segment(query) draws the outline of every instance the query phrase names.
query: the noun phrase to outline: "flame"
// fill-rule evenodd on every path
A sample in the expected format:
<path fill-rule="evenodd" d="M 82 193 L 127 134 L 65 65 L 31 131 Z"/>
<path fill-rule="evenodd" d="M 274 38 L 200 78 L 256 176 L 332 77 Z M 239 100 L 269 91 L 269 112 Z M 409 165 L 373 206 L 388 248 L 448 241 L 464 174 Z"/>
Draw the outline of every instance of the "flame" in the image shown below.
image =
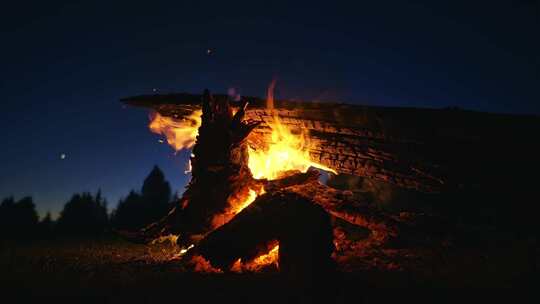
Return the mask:
<path fill-rule="evenodd" d="M 255 270 L 263 266 L 269 265 L 273 263 L 277 265 L 279 250 L 279 245 L 275 245 L 267 254 L 260 255 L 251 262 L 246 265 L 247 268 Z"/>
<path fill-rule="evenodd" d="M 279 248 L 279 244 L 273 247 L 268 253 L 261 255 L 250 261 L 243 263 L 241 259 L 238 259 L 233 265 L 230 270 L 234 272 L 240 273 L 246 271 L 251 272 L 255 272 L 260 270 L 264 267 L 269 265 L 274 264 L 278 267 Z"/>
<path fill-rule="evenodd" d="M 335 171 L 327 167 L 312 160 L 309 151 L 314 146 L 303 131 L 302 129 L 299 135 L 294 134 L 290 128 L 281 122 L 277 114 L 274 110 L 274 96 L 275 80 L 273 80 L 268 87 L 267 96 L 267 109 L 273 113 L 273 121 L 266 123 L 272 130 L 268 147 L 264 150 L 256 150 L 251 147 L 248 148 L 249 152 L 249 160 L 248 165 L 255 179 L 265 178 L 270 180 L 279 178 L 285 172 L 290 170 L 305 172 L 311 167 L 317 168 L 337 174 Z"/>
<path fill-rule="evenodd" d="M 162 135 L 166 137 L 167 143 L 177 151 L 191 148 L 195 143 L 199 128 L 201 124 L 201 120 L 202 110 L 196 110 L 188 116 L 181 120 L 176 120 L 172 118 L 163 116 L 156 112 L 152 113 L 149 125 L 150 130 L 154 133 Z"/>
<path fill-rule="evenodd" d="M 305 172 L 311 167 L 317 168 L 334 173 L 335 171 L 325 166 L 314 161 L 308 151 L 315 146 L 303 130 L 298 134 L 294 134 L 292 130 L 286 125 L 282 123 L 274 110 L 274 93 L 275 81 L 272 81 L 267 92 L 267 104 L 268 110 L 273 112 L 273 120 L 266 123 L 271 130 L 271 135 L 266 139 L 269 143 L 265 149 L 256 149 L 252 147 L 248 147 L 249 160 L 248 165 L 255 179 L 277 179 L 285 172 L 290 170 Z M 152 132 L 165 136 L 169 145 L 177 151 L 191 148 L 195 143 L 201 123 L 202 110 L 197 110 L 182 120 L 176 120 L 172 118 L 163 116 L 156 112 L 152 114 L 149 127 Z M 191 163 L 189 163 L 185 174 L 191 172 Z M 251 202 L 254 201 L 248 198 L 252 197 L 251 191 L 247 199 Z"/>
<path fill-rule="evenodd" d="M 234 210 L 233 211 L 235 214 L 238 213 L 251 204 L 256 198 L 259 194 L 255 190 L 251 189 L 249 189 L 249 193 L 246 199 L 240 202 L 238 205 L 234 206 L 233 207 Z"/>
<path fill-rule="evenodd" d="M 256 190 L 250 189 L 247 197 L 236 204 L 233 201 L 231 205 L 232 207 L 232 211 L 234 214 L 238 213 L 255 201 L 256 197 L 260 195 L 265 193 L 264 188 L 260 187 L 262 188 Z"/>
<path fill-rule="evenodd" d="M 190 259 L 189 264 L 194 268 L 192 269 L 196 272 L 209 273 L 223 273 L 223 271 L 218 268 L 213 267 L 205 258 L 199 255 L 195 255 Z"/>
<path fill-rule="evenodd" d="M 286 125 L 282 124 L 277 115 L 274 115 L 274 121 L 268 124 L 272 131 L 267 149 L 263 150 L 257 150 L 251 147 L 248 148 L 249 152 L 249 160 L 248 165 L 254 177 L 258 179 L 265 178 L 270 180 L 279 178 L 285 172 L 290 170 L 305 172 L 311 167 L 317 168 L 335 173 L 335 171 L 327 167 L 312 160 L 309 151 L 313 144 L 308 140 L 306 134 L 303 132 L 297 135 L 293 133 Z"/>
<path fill-rule="evenodd" d="M 274 108 L 274 92 L 276 81 L 277 80 L 273 79 L 270 84 L 267 90 L 267 98 L 266 103 L 267 101 L 267 107 L 269 110 L 273 110 Z"/>
<path fill-rule="evenodd" d="M 150 243 L 151 245 L 158 244 L 168 242 L 173 245 L 177 245 L 178 235 L 170 234 L 167 235 L 161 236 L 152 240 Z"/>
<path fill-rule="evenodd" d="M 217 214 L 212 218 L 211 223 L 213 229 L 217 228 L 228 222 L 235 215 L 251 204 L 258 196 L 264 193 L 264 188 L 260 187 L 262 188 L 256 189 L 248 189 L 247 194 L 241 192 L 236 196 L 228 198 L 229 208 L 223 213 Z"/>

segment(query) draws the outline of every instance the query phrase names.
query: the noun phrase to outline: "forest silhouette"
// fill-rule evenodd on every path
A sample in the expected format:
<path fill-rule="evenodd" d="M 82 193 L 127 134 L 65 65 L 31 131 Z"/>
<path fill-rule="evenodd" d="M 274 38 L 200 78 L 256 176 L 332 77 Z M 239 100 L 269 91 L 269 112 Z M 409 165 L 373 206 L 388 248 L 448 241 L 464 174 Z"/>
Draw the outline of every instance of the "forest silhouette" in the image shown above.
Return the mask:
<path fill-rule="evenodd" d="M 144 181 L 140 191 L 131 190 L 125 197 L 120 199 L 116 208 L 109 213 L 107 201 L 99 190 L 94 194 L 89 192 L 75 193 L 65 204 L 57 219 L 53 220 L 51 215 L 48 211 L 40 221 L 33 198 L 29 196 L 16 200 L 12 197 L 4 198 L 0 204 L 0 239 L 35 239 L 57 237 L 93 237 L 106 234 L 116 230 L 138 230 L 166 215 L 173 204 L 170 185 L 159 167 L 155 166 Z"/>

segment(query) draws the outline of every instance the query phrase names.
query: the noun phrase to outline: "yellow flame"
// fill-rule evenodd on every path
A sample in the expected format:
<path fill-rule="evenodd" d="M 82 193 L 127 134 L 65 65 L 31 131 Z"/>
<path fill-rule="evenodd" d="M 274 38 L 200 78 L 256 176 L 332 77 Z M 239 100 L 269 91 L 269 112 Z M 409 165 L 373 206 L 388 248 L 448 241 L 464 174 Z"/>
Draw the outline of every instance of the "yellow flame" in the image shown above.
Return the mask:
<path fill-rule="evenodd" d="M 238 213 L 248 206 L 255 200 L 258 195 L 259 194 L 255 191 L 251 189 L 249 189 L 249 193 L 247 198 L 239 203 L 237 206 L 233 206 L 235 215 L 237 213 Z"/>
<path fill-rule="evenodd" d="M 169 145 L 173 147 L 177 151 L 191 148 L 195 143 L 199 128 L 201 124 L 201 120 L 202 110 L 195 110 L 193 113 L 181 120 L 177 120 L 170 117 L 163 116 L 156 112 L 151 115 L 151 119 L 149 127 L 152 132 L 165 136 Z"/>
<path fill-rule="evenodd" d="M 261 255 L 256 258 L 250 263 L 246 265 L 249 269 L 251 267 L 255 268 L 275 263 L 277 264 L 279 251 L 279 245 L 276 245 L 266 254 Z"/>
<path fill-rule="evenodd" d="M 237 259 L 230 269 L 231 271 L 240 273 L 245 271 L 254 272 L 261 270 L 264 267 L 269 265 L 274 264 L 279 267 L 278 263 L 279 253 L 279 244 L 273 247 L 268 253 L 260 255 L 254 259 L 245 263 L 243 263 L 241 259 Z"/>
<path fill-rule="evenodd" d="M 267 149 L 259 151 L 249 147 L 249 160 L 248 165 L 254 177 L 258 179 L 264 178 L 272 180 L 280 177 L 283 172 L 292 170 L 306 172 L 310 166 L 335 173 L 335 171 L 323 165 L 314 162 L 310 156 L 309 150 L 314 147 L 302 129 L 299 135 L 295 135 L 286 125 L 282 124 L 278 116 L 274 110 L 274 96 L 275 80 L 273 80 L 268 87 L 267 96 L 267 109 L 273 113 L 273 120 L 266 123 L 272 130 L 269 143 Z"/>
<path fill-rule="evenodd" d="M 335 171 L 325 166 L 312 161 L 309 151 L 312 146 L 305 133 L 295 134 L 285 125 L 281 123 L 277 115 L 274 115 L 274 121 L 268 124 L 272 131 L 267 149 L 263 150 L 255 150 L 249 146 L 249 160 L 248 165 L 254 177 L 258 179 L 265 178 L 270 180 L 279 178 L 283 172 L 294 170 L 305 172 L 311 167 L 317 168 L 335 173 Z"/>

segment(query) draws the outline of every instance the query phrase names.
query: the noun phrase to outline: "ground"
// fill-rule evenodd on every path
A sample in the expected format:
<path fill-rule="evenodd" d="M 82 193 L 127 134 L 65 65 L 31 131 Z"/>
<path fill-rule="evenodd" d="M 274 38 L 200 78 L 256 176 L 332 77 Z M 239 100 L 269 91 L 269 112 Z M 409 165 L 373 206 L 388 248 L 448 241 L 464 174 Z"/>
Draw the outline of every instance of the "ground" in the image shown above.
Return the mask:
<path fill-rule="evenodd" d="M 195 299 L 200 303 L 233 300 L 237 303 L 249 302 L 264 303 L 285 303 L 290 287 L 286 285 L 278 273 L 274 272 L 243 274 L 209 274 L 187 271 L 180 263 L 169 260 L 178 250 L 168 244 L 150 245 L 133 244 L 113 237 L 91 240 L 48 240 L 29 242 L 3 242 L 0 255 L 0 282 L 4 296 L 8 295 L 23 299 L 34 296 L 70 297 L 95 299 L 100 302 L 104 300 L 136 303 L 155 302 L 161 299 L 176 299 L 179 304 L 182 300 Z M 337 285 L 337 302 L 351 302 L 378 303 L 395 298 L 412 300 L 429 299 L 434 295 L 439 299 L 470 297 L 469 292 L 480 299 L 496 297 L 510 289 L 531 287 L 536 276 L 535 268 L 538 263 L 538 249 L 525 240 L 513 241 L 482 248 L 452 248 L 372 251 L 352 262 L 354 271 L 339 270 L 337 277 L 331 281 Z M 526 296 L 526 293 L 507 294 L 513 298 Z"/>

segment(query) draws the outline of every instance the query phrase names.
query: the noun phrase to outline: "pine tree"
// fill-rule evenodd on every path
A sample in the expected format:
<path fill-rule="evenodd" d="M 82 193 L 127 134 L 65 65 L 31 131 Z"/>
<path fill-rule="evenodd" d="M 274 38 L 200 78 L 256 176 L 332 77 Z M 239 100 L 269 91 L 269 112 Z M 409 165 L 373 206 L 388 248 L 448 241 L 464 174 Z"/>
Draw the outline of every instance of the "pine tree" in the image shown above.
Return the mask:
<path fill-rule="evenodd" d="M 48 237 L 52 236 L 54 228 L 54 223 L 51 216 L 50 212 L 47 212 L 43 219 L 40 221 L 38 225 L 39 229 L 39 234 L 43 237 Z"/>
<path fill-rule="evenodd" d="M 99 192 L 99 202 L 97 195 L 94 198 L 91 193 L 85 192 L 81 194 L 75 194 L 65 205 L 61 213 L 57 224 L 59 232 L 63 234 L 74 235 L 93 235 L 102 233 L 107 229 L 108 223 L 108 217 L 106 209 L 101 202 L 101 195 Z"/>
<path fill-rule="evenodd" d="M 126 198 L 120 200 L 117 207 L 112 216 L 113 225 L 118 229 L 136 230 L 142 228 L 166 215 L 170 209 L 171 191 L 170 185 L 166 180 L 162 171 L 155 165 L 144 181 L 140 194 L 132 190 Z"/>
<path fill-rule="evenodd" d="M 13 197 L 5 198 L 0 205 L 0 233 L 3 238 L 18 238 L 20 237 L 29 238 L 34 236 L 37 229 L 38 217 L 32 197 L 24 197 L 18 201 L 15 201 Z"/>

